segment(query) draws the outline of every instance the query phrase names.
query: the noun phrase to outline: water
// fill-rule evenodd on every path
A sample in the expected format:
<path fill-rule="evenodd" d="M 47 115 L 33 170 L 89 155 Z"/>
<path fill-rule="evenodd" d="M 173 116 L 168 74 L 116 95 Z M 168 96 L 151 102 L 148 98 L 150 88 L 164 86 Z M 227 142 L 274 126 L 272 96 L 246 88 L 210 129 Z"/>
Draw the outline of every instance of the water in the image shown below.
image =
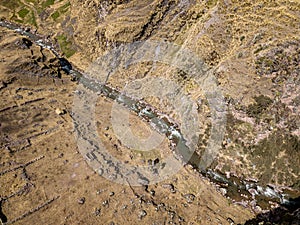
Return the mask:
<path fill-rule="evenodd" d="M 41 47 L 49 49 L 60 60 L 62 69 L 67 73 L 69 73 L 77 79 L 83 85 L 87 88 L 95 92 L 103 94 L 106 97 L 115 101 L 120 104 L 124 105 L 128 109 L 137 114 L 140 118 L 145 120 L 156 130 L 163 134 L 173 143 L 174 151 L 184 163 L 190 164 L 203 175 L 209 178 L 216 183 L 226 187 L 228 191 L 228 195 L 234 198 L 240 195 L 239 192 L 243 191 L 250 196 L 262 196 L 265 202 L 271 200 L 287 204 L 289 202 L 288 195 L 285 194 L 273 187 L 264 187 L 253 181 L 242 180 L 232 177 L 228 178 L 224 175 L 216 172 L 209 169 L 205 170 L 198 168 L 201 156 L 194 152 L 191 157 L 188 153 L 191 151 L 187 145 L 186 141 L 177 125 L 169 120 L 167 115 L 160 114 L 157 110 L 146 103 L 132 98 L 107 85 L 101 84 L 93 81 L 87 77 L 81 72 L 72 66 L 68 60 L 62 57 L 51 42 L 43 37 L 25 30 L 16 25 L 6 21 L 0 21 L 0 26 L 5 27 L 29 38 L 33 42 Z"/>

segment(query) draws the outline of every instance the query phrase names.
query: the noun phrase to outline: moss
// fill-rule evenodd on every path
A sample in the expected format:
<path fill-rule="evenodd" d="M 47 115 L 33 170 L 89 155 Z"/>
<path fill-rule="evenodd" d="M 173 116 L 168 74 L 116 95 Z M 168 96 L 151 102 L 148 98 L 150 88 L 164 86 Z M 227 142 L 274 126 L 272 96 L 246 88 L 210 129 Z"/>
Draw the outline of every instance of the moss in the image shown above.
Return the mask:
<path fill-rule="evenodd" d="M 239 58 L 243 57 L 243 53 L 241 52 L 240 51 L 237 55 L 237 58 Z"/>
<path fill-rule="evenodd" d="M 52 19 L 55 21 L 63 14 L 65 14 L 69 9 L 70 4 L 69 2 L 59 8 L 52 14 L 51 15 Z"/>
<path fill-rule="evenodd" d="M 59 8 L 58 11 L 62 14 L 68 11 L 69 6 L 71 5 L 69 1 L 68 3 L 67 3 Z"/>
<path fill-rule="evenodd" d="M 299 40 L 293 41 L 288 41 L 284 43 L 280 44 L 275 47 L 270 48 L 268 52 L 264 52 L 262 56 L 260 51 L 269 48 L 268 45 L 260 46 L 254 53 L 260 52 L 260 56 L 256 60 L 256 73 L 262 76 L 268 75 L 272 75 L 273 79 L 272 78 L 273 83 L 278 84 L 288 79 L 292 74 L 298 73 L 299 69 Z M 290 49 L 287 52 L 286 49 Z"/>
<path fill-rule="evenodd" d="M 42 7 L 45 8 L 49 6 L 54 4 L 54 0 L 46 0 L 46 1 L 42 3 Z"/>
<path fill-rule="evenodd" d="M 33 12 L 31 12 L 31 17 L 28 21 L 28 23 L 36 27 L 37 27 L 37 24 L 35 16 Z"/>
<path fill-rule="evenodd" d="M 287 148 L 288 153 L 292 153 L 290 154 L 296 153 L 300 153 L 300 140 L 297 136 L 291 135 L 290 135 L 286 138 L 286 140 L 287 138 L 286 143 L 288 146 L 288 150 Z"/>
<path fill-rule="evenodd" d="M 292 187 L 292 188 L 300 190 L 300 180 L 299 180 L 293 184 Z"/>
<path fill-rule="evenodd" d="M 52 18 L 55 22 L 57 19 L 60 15 L 61 14 L 57 11 L 56 11 L 52 14 L 51 15 Z"/>
<path fill-rule="evenodd" d="M 26 2 L 31 3 L 37 4 L 38 2 L 38 0 L 25 0 Z"/>
<path fill-rule="evenodd" d="M 7 8 L 12 9 L 10 10 L 14 10 L 20 6 L 20 4 L 18 0 L 1 0 L 1 4 L 0 2 L 1 5 L 6 7 Z"/>
<path fill-rule="evenodd" d="M 259 49 L 258 47 L 255 51 L 254 49 L 254 54 L 256 54 L 260 52 L 266 48 L 262 46 L 259 46 Z"/>
<path fill-rule="evenodd" d="M 256 102 L 253 104 L 249 105 L 247 109 L 246 108 L 246 113 L 250 116 L 259 119 L 261 115 L 268 107 L 273 101 L 269 97 L 262 95 L 254 97 L 254 98 Z"/>
<path fill-rule="evenodd" d="M 208 0 L 207 3 L 208 6 L 211 7 L 215 6 L 216 5 L 218 1 L 216 0 Z"/>
<path fill-rule="evenodd" d="M 252 151 L 251 153 L 253 160 L 251 161 L 262 169 L 261 181 L 265 183 L 270 182 L 272 177 L 276 174 L 276 180 L 282 184 L 286 182 L 291 184 L 297 181 L 291 176 L 289 176 L 290 170 L 295 171 L 293 172 L 299 174 L 299 166 L 298 168 L 300 157 L 299 158 L 300 146 L 300 142 L 299 138 L 293 135 L 285 133 L 287 132 L 280 130 L 274 133 L 267 138 L 264 139 L 256 145 L 252 147 Z M 277 157 L 284 152 L 285 156 L 282 158 Z M 271 168 L 270 165 L 274 165 Z"/>
<path fill-rule="evenodd" d="M 40 6 L 36 7 L 37 14 L 39 15 L 45 10 L 41 7 Z"/>
<path fill-rule="evenodd" d="M 61 51 L 64 53 L 67 58 L 71 57 L 74 53 L 75 55 L 76 50 L 73 48 L 72 47 L 72 42 L 68 40 L 66 36 L 62 35 L 59 35 L 55 38 L 57 38 Z"/>
<path fill-rule="evenodd" d="M 23 23 L 24 21 L 23 20 L 15 19 L 13 20 L 18 23 Z"/>
<path fill-rule="evenodd" d="M 234 141 L 237 137 L 236 133 L 237 129 L 236 129 L 237 127 L 242 125 L 244 122 L 235 118 L 231 113 L 228 113 L 227 115 L 226 122 L 227 120 L 226 127 L 226 133 L 227 133 L 229 138 Z"/>
<path fill-rule="evenodd" d="M 14 13 L 12 17 L 10 19 L 14 21 L 15 22 L 19 23 L 23 23 L 24 21 L 19 19 L 19 17 Z"/>
<path fill-rule="evenodd" d="M 19 16 L 24 19 L 26 16 L 30 11 L 28 9 L 24 8 L 22 9 L 18 12 L 18 14 Z"/>
<path fill-rule="evenodd" d="M 292 100 L 295 105 L 299 106 L 300 104 L 300 95 L 297 96 Z"/>

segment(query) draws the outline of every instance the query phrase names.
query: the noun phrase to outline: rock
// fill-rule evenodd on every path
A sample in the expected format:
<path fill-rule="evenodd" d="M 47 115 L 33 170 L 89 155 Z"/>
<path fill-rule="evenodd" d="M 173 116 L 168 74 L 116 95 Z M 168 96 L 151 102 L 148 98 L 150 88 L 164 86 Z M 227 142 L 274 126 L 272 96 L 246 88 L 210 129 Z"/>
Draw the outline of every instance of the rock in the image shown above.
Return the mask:
<path fill-rule="evenodd" d="M 224 188 L 220 188 L 220 191 L 223 196 L 225 196 L 227 194 L 227 190 Z"/>
<path fill-rule="evenodd" d="M 78 199 L 78 203 L 82 205 L 83 204 L 85 203 L 85 197 L 81 197 L 83 198 Z"/>
<path fill-rule="evenodd" d="M 144 177 L 140 177 L 138 180 L 138 183 L 142 185 L 148 185 L 149 184 L 149 180 L 148 179 Z"/>
<path fill-rule="evenodd" d="M 155 195 L 155 191 L 153 190 L 150 191 L 151 196 L 154 196 Z"/>
<path fill-rule="evenodd" d="M 30 42 L 30 40 L 26 38 L 22 38 L 21 42 L 19 42 L 22 48 L 26 48 L 29 49 L 33 44 L 31 40 Z"/>
<path fill-rule="evenodd" d="M 58 108 L 55 110 L 56 114 L 61 115 L 67 114 L 66 113 L 66 111 L 67 110 Z"/>
<path fill-rule="evenodd" d="M 183 218 L 179 216 L 178 217 L 178 221 L 181 222 L 185 222 L 184 218 Z"/>
<path fill-rule="evenodd" d="M 163 184 L 162 187 L 165 188 L 169 189 L 171 192 L 171 193 L 175 193 L 176 192 L 175 188 L 173 184 Z"/>
<path fill-rule="evenodd" d="M 174 211 L 168 211 L 168 214 L 171 219 L 175 219 L 174 218 L 176 214 Z"/>
<path fill-rule="evenodd" d="M 141 210 L 139 213 L 139 217 L 138 215 L 139 219 L 140 219 L 144 218 L 147 214 L 147 213 L 145 210 Z"/>
<path fill-rule="evenodd" d="M 195 199 L 195 195 L 193 194 L 186 194 L 182 196 L 187 200 L 188 203 L 192 203 Z"/>
<path fill-rule="evenodd" d="M 15 99 L 19 100 L 23 99 L 23 96 L 18 94 L 16 96 L 15 94 Z"/>
<path fill-rule="evenodd" d="M 229 217 L 228 216 L 227 221 L 231 224 L 235 224 L 234 220 Z"/>
<path fill-rule="evenodd" d="M 159 159 L 157 157 L 153 162 L 153 166 L 154 166 L 159 163 Z"/>
<path fill-rule="evenodd" d="M 100 189 L 96 191 L 96 194 L 99 195 L 105 190 Z"/>
<path fill-rule="evenodd" d="M 97 208 L 96 208 L 94 212 L 95 215 L 98 216 L 101 214 L 101 209 Z"/>
<path fill-rule="evenodd" d="M 64 58 L 59 58 L 60 65 L 62 70 L 67 74 L 71 74 L 70 73 L 72 69 L 72 66 L 69 61 Z"/>
<path fill-rule="evenodd" d="M 108 200 L 106 200 L 102 202 L 103 207 L 104 206 L 108 206 L 109 204 Z"/>
<path fill-rule="evenodd" d="M 103 175 L 104 171 L 102 168 L 99 168 L 97 171 L 100 176 Z"/>

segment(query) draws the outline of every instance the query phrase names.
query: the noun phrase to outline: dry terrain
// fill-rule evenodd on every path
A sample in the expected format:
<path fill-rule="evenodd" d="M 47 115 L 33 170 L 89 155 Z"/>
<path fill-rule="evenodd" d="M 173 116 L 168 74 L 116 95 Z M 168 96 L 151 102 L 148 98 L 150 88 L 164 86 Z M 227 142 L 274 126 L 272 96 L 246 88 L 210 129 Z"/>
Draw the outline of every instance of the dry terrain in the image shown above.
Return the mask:
<path fill-rule="evenodd" d="M 48 49 L 41 47 L 28 37 L 0 26 L 0 219 L 3 224 L 235 224 L 257 224 L 262 221 L 278 224 L 297 224 L 300 220 L 298 212 L 300 191 L 300 97 L 300 1 L 270 1 L 198 0 L 100 0 L 1 0 L 0 5 L 0 16 L 3 21 L 10 21 L 29 33 L 40 34 L 44 42 L 53 43 L 53 47 L 79 71 L 90 71 L 98 58 L 114 49 L 138 41 L 173 43 L 192 52 L 215 79 L 216 86 L 222 93 L 226 107 L 226 128 L 217 156 L 208 169 L 227 179 L 224 183 L 221 178 L 197 171 L 190 165 L 185 165 L 175 174 L 156 184 L 134 186 L 129 183 L 119 184 L 97 174 L 88 159 L 80 153 L 74 122 L 74 97 L 78 92 L 79 82 L 63 68 L 57 55 Z M 200 129 L 195 153 L 200 157 L 204 154 L 211 132 L 211 109 L 204 92 L 184 71 L 159 62 L 152 61 L 135 64 L 119 70 L 107 80 L 107 85 L 122 91 L 128 83 L 161 77 L 176 82 L 187 96 L 196 102 Z M 99 94 L 95 115 L 98 135 L 105 147 L 115 158 L 131 165 L 152 163 L 172 154 L 170 140 L 161 134 L 162 141 L 150 154 L 132 150 L 118 138 L 114 131 L 111 119 L 112 106 L 116 103 L 111 99 Z M 149 123 L 130 111 L 130 124 L 132 131 L 137 137 L 146 138 L 153 130 Z M 144 97 L 144 101 L 167 115 L 180 125 L 184 122 L 166 102 L 159 98 Z M 296 207 L 278 206 L 290 199 L 296 199 Z M 241 185 L 254 184 L 253 188 L 237 188 Z M 103 61 L 100 65 L 109 66 L 112 61 Z"/>

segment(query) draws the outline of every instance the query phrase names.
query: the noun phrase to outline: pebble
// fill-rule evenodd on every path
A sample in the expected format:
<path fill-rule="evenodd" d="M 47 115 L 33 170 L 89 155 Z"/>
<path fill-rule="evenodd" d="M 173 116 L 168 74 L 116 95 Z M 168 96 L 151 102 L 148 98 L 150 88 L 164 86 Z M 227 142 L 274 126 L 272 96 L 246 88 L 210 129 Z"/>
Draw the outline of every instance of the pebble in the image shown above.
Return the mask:
<path fill-rule="evenodd" d="M 24 48 L 28 48 L 29 49 L 32 45 L 33 44 L 30 40 L 26 38 L 22 38 L 22 41 L 17 44 L 22 44 L 20 45 Z"/>
<path fill-rule="evenodd" d="M 185 222 L 184 218 L 183 218 L 179 216 L 178 219 L 179 222 Z"/>
<path fill-rule="evenodd" d="M 99 216 L 101 212 L 101 209 L 97 208 L 96 208 L 94 213 L 95 213 L 96 216 Z"/>
<path fill-rule="evenodd" d="M 148 185 L 149 184 L 149 180 L 147 178 L 141 177 L 138 179 L 138 183 L 142 185 Z"/>
<path fill-rule="evenodd" d="M 188 207 L 188 204 L 184 203 L 182 203 L 183 208 L 184 207 Z"/>
<path fill-rule="evenodd" d="M 23 97 L 23 96 L 18 94 L 15 96 L 15 99 L 19 100 L 24 98 Z"/>
<path fill-rule="evenodd" d="M 153 190 L 150 191 L 151 196 L 154 196 L 155 195 L 155 191 Z"/>
<path fill-rule="evenodd" d="M 105 190 L 100 189 L 96 191 L 97 196 L 98 195 L 100 194 Z"/>
<path fill-rule="evenodd" d="M 63 115 L 67 112 L 65 111 L 67 110 L 58 108 L 55 110 L 56 114 L 61 115 Z"/>
<path fill-rule="evenodd" d="M 227 220 L 230 224 L 234 224 L 235 223 L 234 220 L 229 217 L 228 216 Z"/>
<path fill-rule="evenodd" d="M 161 210 L 164 211 L 166 210 L 165 204 L 163 203 L 159 203 L 155 209 L 157 211 Z"/>
<path fill-rule="evenodd" d="M 177 214 L 173 211 L 168 211 L 168 214 L 172 220 L 175 216 Z"/>
<path fill-rule="evenodd" d="M 85 197 L 81 197 L 83 198 L 78 199 L 78 203 L 80 204 L 84 204 L 85 202 Z"/>
<path fill-rule="evenodd" d="M 171 192 L 171 193 L 175 193 L 176 192 L 175 188 L 173 184 L 163 184 L 162 187 L 165 188 L 169 189 Z"/>
<path fill-rule="evenodd" d="M 108 200 L 106 200 L 102 202 L 103 207 L 104 206 L 108 206 L 109 202 L 108 204 Z"/>
<path fill-rule="evenodd" d="M 220 191 L 223 196 L 227 194 L 227 190 L 224 188 L 220 188 Z"/>
<path fill-rule="evenodd" d="M 159 163 L 159 159 L 157 158 L 153 160 L 150 159 L 147 161 L 149 166 L 154 166 L 158 164 Z"/>
<path fill-rule="evenodd" d="M 230 173 L 231 172 L 227 171 L 224 173 L 226 174 L 226 178 L 229 179 L 230 177 Z"/>
<path fill-rule="evenodd" d="M 254 198 L 254 196 L 259 194 L 254 188 L 251 188 L 247 191 L 253 196 Z"/>
<path fill-rule="evenodd" d="M 102 168 L 100 168 L 97 170 L 98 174 L 99 175 L 101 175 L 99 176 L 103 175 L 104 171 Z"/>
<path fill-rule="evenodd" d="M 153 166 L 154 166 L 159 163 L 159 159 L 157 157 L 153 162 Z"/>
<path fill-rule="evenodd" d="M 144 218 L 147 214 L 148 213 L 144 210 L 141 210 L 139 213 L 139 219 L 140 219 Z"/>
<path fill-rule="evenodd" d="M 62 120 L 60 120 L 56 122 L 58 125 L 63 124 L 65 122 Z"/>
<path fill-rule="evenodd" d="M 182 196 L 187 200 L 188 203 L 192 203 L 195 199 L 195 195 L 191 194 L 186 194 Z"/>

